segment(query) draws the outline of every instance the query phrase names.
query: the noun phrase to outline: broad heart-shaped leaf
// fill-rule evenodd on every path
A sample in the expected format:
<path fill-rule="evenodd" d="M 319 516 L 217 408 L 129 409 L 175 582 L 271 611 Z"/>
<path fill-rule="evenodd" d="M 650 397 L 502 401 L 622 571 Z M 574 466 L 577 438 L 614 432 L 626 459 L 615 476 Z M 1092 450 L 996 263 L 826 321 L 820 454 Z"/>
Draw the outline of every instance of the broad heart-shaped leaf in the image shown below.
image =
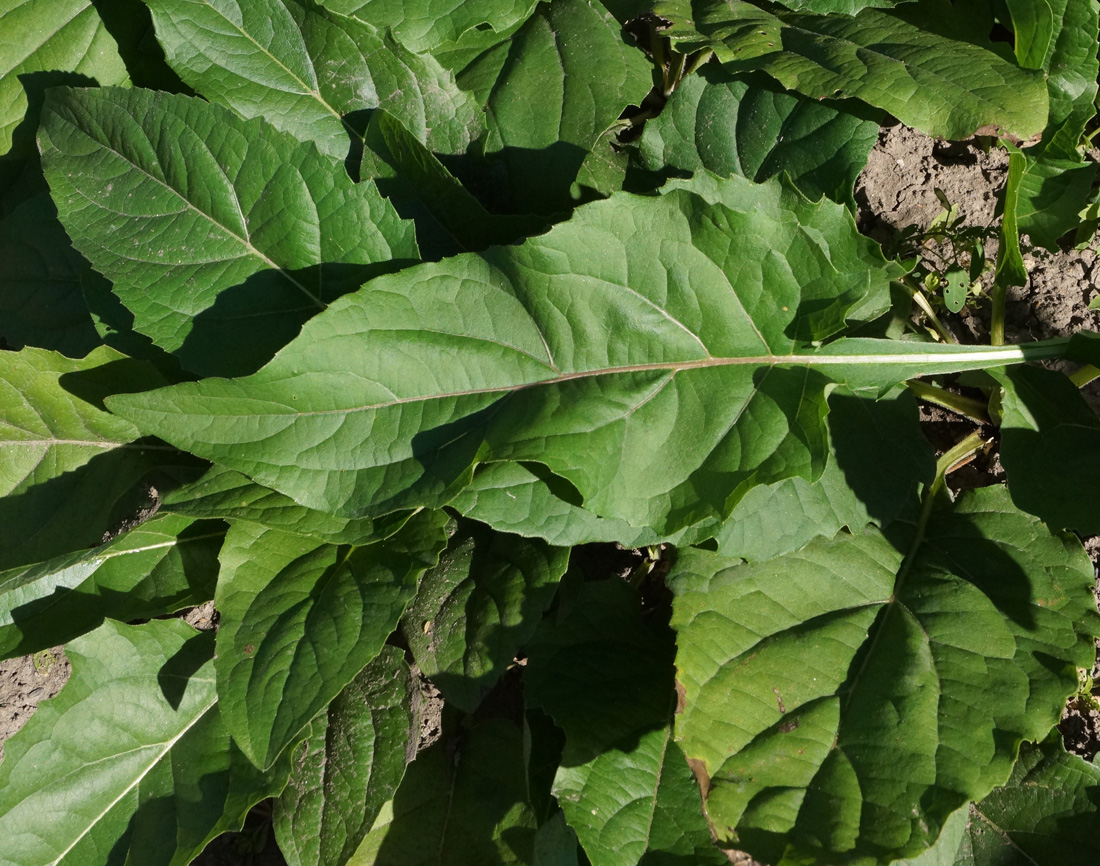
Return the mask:
<path fill-rule="evenodd" d="M 276 804 L 273 820 L 279 845 L 290 866 L 343 866 L 355 851 L 385 803 L 393 796 L 409 762 L 415 754 L 419 729 L 419 688 L 399 649 L 388 646 L 360 672 L 310 725 L 308 736 L 293 758 L 291 778 Z"/>
<path fill-rule="evenodd" d="M 428 55 L 414 54 L 371 25 L 297 0 L 149 0 L 158 37 L 174 70 L 199 93 L 248 117 L 260 116 L 301 140 L 313 140 L 322 152 L 341 159 L 348 154 L 349 142 L 360 139 L 363 124 L 354 114 L 380 107 L 401 118 L 408 129 L 435 152 L 462 153 L 481 129 L 473 101 L 456 87 L 454 77 Z"/>
<path fill-rule="evenodd" d="M 82 357 L 102 342 L 97 334 L 81 289 L 81 278 L 89 269 L 88 263 L 74 250 L 57 217 L 56 208 L 45 192 L 31 197 L 14 208 L 0 223 L 0 334 L 11 349 L 29 345 L 55 350 L 71 357 Z"/>
<path fill-rule="evenodd" d="M 703 167 L 721 176 L 739 175 L 761 182 L 784 171 L 806 196 L 814 200 L 823 195 L 854 208 L 853 185 L 878 137 L 879 122 L 841 111 L 834 106 L 783 91 L 763 75 L 734 76 L 716 64 L 708 64 L 698 73 L 680 82 L 659 117 L 647 122 L 638 148 L 645 169 L 663 174 L 671 170 L 696 171 Z"/>
<path fill-rule="evenodd" d="M 220 518 L 253 523 L 268 528 L 310 537 L 333 544 L 363 545 L 384 539 L 401 528 L 410 516 L 411 512 L 397 512 L 379 520 L 367 518 L 342 518 L 303 507 L 287 497 L 253 482 L 244 475 L 215 465 L 199 479 L 168 494 L 162 501 L 161 510 L 197 518 Z"/>
<path fill-rule="evenodd" d="M 602 518 L 583 508 L 570 493 L 531 464 L 491 463 L 480 468 L 470 483 L 449 505 L 468 517 L 488 523 L 497 529 L 566 546 L 594 542 L 616 542 L 630 549 L 663 542 L 692 543 L 713 535 L 722 553 L 754 561 L 767 559 L 798 549 L 817 534 L 832 535 L 843 526 L 859 528 L 873 521 L 883 524 L 892 521 L 915 497 L 917 484 L 931 479 L 935 459 L 918 425 L 915 401 L 907 392 L 877 400 L 837 389 L 829 396 L 830 453 L 821 476 L 813 482 L 798 476 L 750 489 L 718 529 L 687 531 L 662 538 L 655 530 L 634 527 L 624 521 Z M 893 470 L 883 478 L 882 465 L 890 464 Z"/>
<path fill-rule="evenodd" d="M 223 714 L 235 741 L 256 765 L 267 768 L 327 704 L 380 652 L 383 644 L 396 627 L 423 571 L 434 564 L 445 543 L 442 528 L 446 517 L 437 512 L 423 512 L 413 517 L 399 533 L 375 544 L 358 547 L 327 544 L 250 523 L 232 523 L 220 556 L 222 567 L 214 603 L 221 614 L 216 667 Z"/>
<path fill-rule="evenodd" d="M 349 862 L 350 866 L 445 866 L 449 864 L 492 864 L 496 866 L 528 866 L 533 860 L 537 822 L 528 798 L 523 732 L 509 719 L 490 718 L 467 724 L 445 707 L 441 740 L 419 753 L 408 769 L 394 798 L 389 816 L 384 812 Z"/>
<path fill-rule="evenodd" d="M 640 104 L 652 86 L 652 68 L 642 53 L 624 39 L 619 25 L 596 0 L 553 0 L 540 8 L 508 41 L 481 56 L 458 76 L 459 85 L 475 94 L 484 107 L 489 133 L 484 145 L 491 170 L 503 173 L 492 189 L 491 210 L 509 213 L 551 213 L 569 210 L 574 204 L 570 190 L 587 155 L 597 145 L 610 149 L 608 141 L 599 141 L 629 105 Z"/>
<path fill-rule="evenodd" d="M 1010 171 L 1005 196 L 1005 216 L 1002 235 L 1010 231 L 1028 235 L 1033 243 L 1055 251 L 1060 238 L 1080 225 L 1079 215 L 1089 200 L 1097 168 L 1094 162 L 1082 160 L 1079 150 L 1086 125 L 1094 115 L 1098 73 L 1097 38 L 1100 27 L 1097 5 L 1089 0 L 1055 0 L 1042 6 L 1011 0 L 1008 4 L 1017 36 L 1015 49 L 1021 65 L 1046 71 L 1050 105 L 1050 117 L 1040 143 L 1023 151 L 1023 170 Z M 1016 237 L 1008 239 L 1009 246 L 1017 243 Z"/>
<path fill-rule="evenodd" d="M 180 359 L 186 368 L 202 374 L 239 374 L 256 370 L 297 333 L 302 323 L 332 299 L 401 259 L 418 259 L 412 224 L 402 221 L 371 183 L 352 184 L 339 161 L 257 119 L 247 121 L 200 99 L 139 89 L 54 90 L 47 101 L 40 133 L 44 168 L 62 219 L 75 244 L 114 285 L 114 291 L 134 315 L 134 327 Z"/>
<path fill-rule="evenodd" d="M 918 486 L 931 482 L 936 465 L 933 452 L 920 427 L 915 399 L 906 391 L 876 400 L 837 388 L 829 397 L 830 458 L 821 476 L 814 483 L 798 477 L 754 488 L 740 501 L 714 538 L 722 555 L 758 562 L 797 550 L 818 535 L 832 536 L 844 525 L 855 532 L 870 523 L 884 526 L 916 506 Z M 892 468 L 888 474 L 881 471 L 886 464 Z"/>
<path fill-rule="evenodd" d="M 40 704 L 33 718 L 6 745 L 6 758 L 0 766 L 0 830 L 4 841 L 0 856 L 2 866 L 78 866 L 111 861 L 166 866 L 186 866 L 216 835 L 240 828 L 251 805 L 280 791 L 290 771 L 286 760 L 267 773 L 258 772 L 232 744 L 219 714 L 212 665 L 214 634 L 196 632 L 180 620 L 156 620 L 138 627 L 109 622 L 65 646 L 74 673 L 58 697 Z M 44 815 L 52 816 L 47 831 L 42 823 Z"/>
<path fill-rule="evenodd" d="M 891 12 L 870 8 L 853 17 L 781 12 L 774 15 L 742 0 L 695 0 L 693 22 L 679 22 L 669 33 L 681 52 L 710 47 L 731 72 L 762 70 L 790 89 L 816 99 L 854 97 L 889 112 L 904 122 L 933 136 L 961 140 L 984 128 L 995 128 L 1023 139 L 1041 131 L 1047 123 L 1048 101 L 1044 77 L 1039 71 L 1023 69 L 1001 56 L 990 42 L 975 39 L 971 28 L 972 11 L 937 0 L 902 5 Z"/>
<path fill-rule="evenodd" d="M 80 81 L 108 86 L 127 82 L 127 73 L 116 44 L 104 26 L 91 0 L 55 0 L 46 4 L 35 0 L 6 0 L 0 7 L 0 29 L 6 34 L 0 48 L 0 154 L 21 157 L 33 151 L 33 135 L 43 91 L 47 86 Z"/>
<path fill-rule="evenodd" d="M 726 860 L 713 846 L 700 809 L 699 792 L 683 755 L 671 738 L 671 719 L 676 700 L 673 684 L 674 641 L 668 627 L 642 615 L 637 592 L 627 583 L 616 578 L 588 583 L 565 583 L 556 615 L 544 621 L 529 647 L 525 690 L 530 704 L 544 708 L 566 732 L 562 761 L 554 781 L 554 793 L 593 866 L 654 866 L 660 862 L 722 863 Z"/>
<path fill-rule="evenodd" d="M 1095 494 L 1100 484 L 1100 418 L 1065 374 L 1039 367 L 1022 366 L 1001 371 L 991 371 L 1003 388 L 1000 454 L 1014 503 L 1020 508 L 1038 516 L 1052 526 L 1076 530 L 1084 534 L 1100 534 L 1100 505 Z"/>
<path fill-rule="evenodd" d="M 335 12 L 356 17 L 380 29 L 388 29 L 401 44 L 415 52 L 436 54 L 440 51 L 450 51 L 475 41 L 465 37 L 484 34 L 483 39 L 499 39 L 529 17 L 536 4 L 536 0 L 497 0 L 485 3 L 471 3 L 460 0 L 337 0 L 321 0 L 320 5 Z"/>
<path fill-rule="evenodd" d="M 147 432 L 246 475 L 310 508 L 351 517 L 444 504 L 468 482 L 472 464 L 481 460 L 531 460 L 570 482 L 589 511 L 668 535 L 694 523 L 720 523 L 749 487 L 793 476 L 816 477 L 826 461 L 825 390 L 831 379 L 879 389 L 919 374 L 996 365 L 1063 350 L 1060 345 L 982 349 L 880 340 L 840 340 L 818 349 L 812 342 L 838 332 L 851 312 L 868 318 L 888 305 L 888 281 L 902 272 L 855 230 L 850 213 L 828 200 L 812 203 L 778 182 L 757 185 L 741 178 L 717 179 L 705 172 L 659 198 L 620 194 L 578 209 L 571 220 L 518 246 L 500 247 L 379 277 L 308 322 L 300 336 L 254 377 L 208 381 L 108 401 L 109 406 Z"/>
<path fill-rule="evenodd" d="M 684 552 L 670 576 L 678 650 L 676 664 L 684 711 L 676 718 L 676 736 L 702 784 L 708 817 L 717 838 L 766 860 L 829 864 L 880 862 L 918 854 L 935 840 L 949 814 L 1007 781 L 1020 741 L 1042 739 L 1059 717 L 1066 697 L 1076 689 L 1076 667 L 1093 663 L 1096 619 L 1092 566 L 1076 538 L 1052 535 L 1040 521 L 1013 508 L 1003 487 L 979 489 L 931 516 L 923 534 L 900 522 L 890 528 L 893 544 L 876 529 L 813 542 L 800 552 L 756 565 L 735 565 L 703 552 Z"/>
<path fill-rule="evenodd" d="M 1097 37 L 1100 21 L 1096 4 L 1090 0 L 1048 0 L 1041 4 L 1018 0 L 1007 0 L 1015 36 L 1016 57 L 1022 67 L 1046 71 L 1051 113 L 1041 149 L 1063 159 L 1075 157 L 1085 125 L 1095 112 L 1093 102 L 1097 93 L 1097 73 L 1100 68 L 1097 55 Z"/>
<path fill-rule="evenodd" d="M 126 621 L 164 615 L 190 605 L 198 605 L 213 598 L 218 569 L 217 555 L 226 528 L 218 521 L 195 521 L 181 516 L 167 515 L 156 517 L 100 547 L 59 557 L 40 564 L 0 572 L 0 657 L 11 658 L 61 644 L 97 627 L 105 617 Z"/>
<path fill-rule="evenodd" d="M 543 612 L 554 598 L 558 581 L 568 565 L 569 549 L 494 531 L 464 520 L 455 530 L 438 564 L 427 572 L 402 621 L 404 634 L 420 671 L 438 687 L 446 702 L 472 714 L 515 657 L 517 651 L 534 633 Z"/>
<path fill-rule="evenodd" d="M 971 808 L 969 825 L 958 851 L 954 866 L 1000 866 L 1019 863 L 1031 866 L 1092 866 L 1100 857 L 1100 839 L 1096 832 L 1100 801 L 1100 767 L 1064 750 L 1059 734 L 1055 733 L 1040 745 L 1025 744 L 1008 782 Z"/>
<path fill-rule="evenodd" d="M 26 348 L 18 352 L 0 352 L 0 570 L 33 563 L 100 543 L 105 533 L 137 510 L 147 497 L 139 482 L 160 466 L 177 462 L 175 448 L 139 441 L 140 431 L 128 422 L 103 410 L 102 397 L 123 390 L 139 390 L 163 385 L 166 381 L 152 366 L 130 360 L 104 346 L 76 361 L 42 349 Z"/>

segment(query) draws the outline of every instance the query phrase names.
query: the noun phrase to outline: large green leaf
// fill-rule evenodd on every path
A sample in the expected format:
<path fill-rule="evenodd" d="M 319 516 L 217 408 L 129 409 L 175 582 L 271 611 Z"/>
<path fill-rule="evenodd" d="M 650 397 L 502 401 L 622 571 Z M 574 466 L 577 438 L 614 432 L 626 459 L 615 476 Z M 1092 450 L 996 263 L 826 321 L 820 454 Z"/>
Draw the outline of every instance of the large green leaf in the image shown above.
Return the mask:
<path fill-rule="evenodd" d="M 1041 4 L 1024 0 L 1006 0 L 1015 33 L 1016 58 L 1022 67 L 1046 71 L 1050 103 L 1049 128 L 1044 137 L 1044 150 L 1053 144 L 1056 156 L 1067 158 L 1075 156 L 1085 125 L 1095 112 L 1093 102 L 1097 93 L 1098 58 L 1097 53 L 1098 7 L 1095 0 L 1045 0 Z"/>
<path fill-rule="evenodd" d="M 490 463 L 478 470 L 470 484 L 450 503 L 450 508 L 502 530 L 564 546 L 595 542 L 616 542 L 630 549 L 662 542 L 691 543 L 713 536 L 724 554 L 752 560 L 767 559 L 795 550 L 818 534 L 832 535 L 843 526 L 859 528 L 873 521 L 883 524 L 892 520 L 914 500 L 917 484 L 930 480 L 935 465 L 932 452 L 918 425 L 915 402 L 907 392 L 878 400 L 837 389 L 829 397 L 830 454 L 820 477 L 813 482 L 798 476 L 751 488 L 735 506 L 729 518 L 718 529 L 690 530 L 663 537 L 653 529 L 635 527 L 621 520 L 602 518 L 580 506 L 575 491 L 566 489 L 530 464 Z M 889 463 L 894 470 L 886 476 L 880 470 Z"/>
<path fill-rule="evenodd" d="M 564 588 L 556 616 L 544 622 L 530 645 L 525 689 L 529 702 L 546 710 L 565 731 L 565 746 L 553 791 L 593 866 L 632 866 L 683 861 L 700 864 L 723 863 L 726 859 L 714 848 L 700 809 L 699 792 L 682 752 L 672 740 L 671 721 L 676 699 L 673 683 L 674 641 L 667 627 L 642 616 L 637 593 L 626 582 L 613 578 Z"/>
<path fill-rule="evenodd" d="M 709 820 L 717 838 L 773 863 L 782 856 L 805 863 L 883 862 L 920 853 L 936 839 L 947 817 L 969 800 L 979 799 L 1007 780 L 1021 740 L 1041 740 L 1059 718 L 1066 697 L 1076 690 L 1076 667 L 1093 664 L 1097 626 L 1092 566 L 1076 538 L 1053 535 L 1038 519 L 1014 510 L 1004 489 L 993 487 L 962 497 L 953 507 L 934 512 L 923 532 L 903 523 L 891 527 L 892 543 L 876 530 L 813 542 L 800 552 L 756 565 L 733 565 L 709 553 L 684 552 L 671 574 L 678 649 L 676 665 L 685 710 L 676 718 L 676 735 L 703 787 Z"/>
<path fill-rule="evenodd" d="M 379 514 L 414 505 L 442 505 L 468 482 L 472 462 L 490 459 L 535 461 L 568 481 L 591 512 L 669 535 L 685 525 L 723 520 L 749 487 L 793 476 L 817 477 L 827 457 L 824 390 L 832 380 L 883 387 L 918 374 L 1006 363 L 1060 349 L 1056 346 L 972 348 L 879 340 L 839 340 L 819 349 L 814 343 L 840 331 L 849 313 L 870 316 L 888 306 L 888 281 L 902 270 L 884 261 L 876 246 L 856 233 L 852 215 L 827 199 L 813 204 L 777 181 L 760 186 L 739 178 L 718 180 L 703 172 L 686 186 L 656 198 L 621 194 L 579 209 L 571 220 L 518 246 L 496 248 L 378 278 L 307 323 L 301 336 L 256 375 L 234 381 L 212 380 L 109 401 L 109 406 L 148 432 L 245 474 L 309 507 L 349 516 Z"/>
<path fill-rule="evenodd" d="M 490 206 L 501 212 L 548 213 L 567 210 L 573 206 L 571 188 L 587 155 L 597 145 L 610 153 L 610 144 L 604 135 L 629 105 L 640 104 L 652 86 L 651 67 L 642 53 L 625 41 L 618 23 L 594 0 L 555 0 L 539 8 L 511 39 L 481 56 L 458 76 L 459 85 L 475 94 L 484 107 L 489 133 L 483 149 L 492 156 L 490 168 L 504 177 L 493 177 Z"/>
<path fill-rule="evenodd" d="M 1004 389 L 1002 399 L 1003 418 L 1000 454 L 1013 500 L 1018 507 L 1040 517 L 1052 526 L 1077 530 L 1085 534 L 1100 534 L 1100 505 L 1095 494 L 1100 484 L 1100 419 L 1073 384 L 1064 374 L 1039 367 L 1023 366 L 993 373 Z"/>
<path fill-rule="evenodd" d="M 754 488 L 740 501 L 715 537 L 721 554 L 757 562 L 797 550 L 818 535 L 832 536 L 844 525 L 855 531 L 872 522 L 882 527 L 915 506 L 918 487 L 931 481 L 935 470 L 934 454 L 919 425 L 916 403 L 908 391 L 878 401 L 839 389 L 829 396 L 830 457 L 822 474 L 814 483 L 798 477 Z M 890 466 L 890 473 L 883 473 L 883 466 Z"/>
<path fill-rule="evenodd" d="M 1097 167 L 1095 162 L 1083 160 L 1079 151 L 1086 125 L 1094 115 L 1098 73 L 1097 44 L 1100 21 L 1095 0 L 1054 0 L 1040 4 L 1008 0 L 1016 35 L 1016 54 L 1022 66 L 1046 71 L 1051 113 L 1041 143 L 1024 151 L 1026 162 L 1022 172 L 1010 174 L 1005 210 L 1013 204 L 1019 232 L 1029 235 L 1032 243 L 1056 252 L 1059 238 L 1079 225 L 1079 215 L 1090 199 Z"/>
<path fill-rule="evenodd" d="M 321 5 L 335 12 L 356 17 L 380 29 L 388 29 L 401 44 L 418 53 L 436 53 L 440 50 L 453 50 L 459 46 L 481 44 L 482 40 L 498 40 L 530 16 L 538 0 L 498 0 L 482 3 L 472 3 L 461 0 L 321 0 Z M 481 36 L 476 41 L 470 36 Z"/>
<path fill-rule="evenodd" d="M 286 760 L 266 774 L 256 770 L 232 744 L 219 714 L 212 667 L 213 633 L 198 633 L 179 620 L 162 620 L 135 627 L 108 622 L 65 647 L 74 673 L 58 697 L 43 703 L 22 731 L 6 743 L 6 756 L 0 767 L 0 831 L 4 840 L 0 856 L 2 866 L 74 866 L 111 861 L 166 866 L 186 866 L 213 837 L 239 828 L 252 804 L 281 790 L 290 769 Z"/>
<path fill-rule="evenodd" d="M 541 232 L 546 226 L 546 217 L 490 214 L 480 202 L 399 120 L 383 110 L 373 112 L 364 139 L 365 144 L 361 174 L 374 177 L 379 188 L 394 205 L 400 214 L 416 223 L 418 240 L 424 260 L 433 261 L 460 252 L 481 250 L 491 245 L 509 243 L 521 237 Z"/>
<path fill-rule="evenodd" d="M 54 85 L 92 79 L 101 85 L 123 84 L 127 79 L 127 73 L 116 44 L 105 28 L 91 0 L 54 0 L 46 4 L 38 0 L 1 0 L 0 5 L 0 29 L 6 34 L 0 48 L 0 155 L 22 156 L 33 152 L 33 135 L 44 88 Z"/>
<path fill-rule="evenodd" d="M 494 717 L 460 726 L 460 719 L 446 710 L 442 738 L 420 754 L 409 767 L 393 801 L 392 812 L 380 818 L 349 863 L 353 866 L 444 866 L 448 864 L 491 864 L 495 866 L 529 866 L 534 855 L 536 820 L 528 799 L 523 732 L 509 720 Z"/>
<path fill-rule="evenodd" d="M 1024 139 L 1042 130 L 1047 123 L 1048 103 L 1045 80 L 1040 71 L 1023 69 L 1001 56 L 987 39 L 976 36 L 973 11 L 941 0 L 904 4 L 892 12 L 869 8 L 852 17 L 783 12 L 772 14 L 742 0 L 696 0 L 692 5 L 694 21 L 677 23 L 670 33 L 682 52 L 710 46 L 731 72 L 763 70 L 787 88 L 816 99 L 854 97 L 890 112 L 903 122 L 937 137 L 963 139 L 982 129 L 997 129 Z"/>
<path fill-rule="evenodd" d="M 969 825 L 958 851 L 955 866 L 1090 866 L 1100 858 L 1100 838 L 1096 832 L 1100 800 L 1100 767 L 1064 751 L 1059 734 L 1053 735 L 1040 745 L 1025 744 L 1008 782 L 971 808 Z"/>
<path fill-rule="evenodd" d="M 409 517 L 409 513 L 396 513 L 383 520 L 373 520 L 369 518 L 343 518 L 303 507 L 284 495 L 257 484 L 238 472 L 214 466 L 199 479 L 170 493 L 163 499 L 162 510 L 198 518 L 222 518 L 253 523 L 264 527 L 310 537 L 333 544 L 364 545 L 383 539 L 399 529 Z"/>
<path fill-rule="evenodd" d="M 414 54 L 368 23 L 327 11 L 313 3 L 283 0 L 149 0 L 158 36 L 174 69 L 199 93 L 248 117 L 263 116 L 280 129 L 302 140 L 313 140 L 322 152 L 342 159 L 349 151 L 349 142 L 360 139 L 364 123 L 355 114 L 380 107 L 401 118 L 406 127 L 435 152 L 462 153 L 481 127 L 472 100 L 457 89 L 453 76 L 428 55 Z"/>
<path fill-rule="evenodd" d="M 224 535 L 224 525 L 211 521 L 196 522 L 182 517 L 168 515 L 152 519 L 98 548 L 69 554 L 43 563 L 0 572 L 0 657 L 10 658 L 62 644 L 96 627 L 107 617 L 122 621 L 160 616 L 190 605 L 198 605 L 212 598 L 218 570 L 217 553 Z"/>
<path fill-rule="evenodd" d="M 639 147 L 645 169 L 655 172 L 709 170 L 722 176 L 739 175 L 761 182 L 784 171 L 804 194 L 813 200 L 823 195 L 854 207 L 852 188 L 878 136 L 879 120 L 862 118 L 827 104 L 778 89 L 763 76 L 734 76 L 724 69 L 709 63 L 700 73 L 681 81 L 658 118 L 647 122 Z"/>
<path fill-rule="evenodd" d="M 72 357 L 81 357 L 101 343 L 88 311 L 81 288 L 81 280 L 88 270 L 88 263 L 74 250 L 57 217 L 57 210 L 47 194 L 39 193 L 15 207 L 0 223 L 0 334 L 11 349 L 29 345 L 55 350 Z"/>
<path fill-rule="evenodd" d="M 140 481 L 162 463 L 175 461 L 175 449 L 139 440 L 141 434 L 132 424 L 101 409 L 103 396 L 123 390 L 139 390 L 165 384 L 165 379 L 148 365 L 130 360 L 107 348 L 98 348 L 82 360 L 73 360 L 45 350 L 26 348 L 18 352 L 0 352 L 0 569 L 38 562 L 100 543 L 106 533 L 147 503 Z"/>
<path fill-rule="evenodd" d="M 307 318 L 397 259 L 418 259 L 412 225 L 402 221 L 371 183 L 352 184 L 338 161 L 259 120 L 243 121 L 225 109 L 198 99 L 143 90 L 97 89 L 52 92 L 45 108 L 40 137 L 44 166 L 61 218 L 77 246 L 114 284 L 114 291 L 134 315 L 134 327 L 197 373 L 237 374 L 254 371 L 293 336 Z"/>
<path fill-rule="evenodd" d="M 343 866 L 357 849 L 382 807 L 393 795 L 416 748 L 419 725 L 418 713 L 419 689 L 400 651 L 388 646 L 354 678 L 310 726 L 309 733 L 294 759 L 290 781 L 275 806 L 274 826 L 279 845 L 290 866 Z"/>
<path fill-rule="evenodd" d="M 403 617 L 404 634 L 419 668 L 438 687 L 447 702 L 466 712 L 473 712 L 514 659 L 517 651 L 533 634 L 543 612 L 554 598 L 558 581 L 568 565 L 569 549 L 552 547 L 543 542 L 495 532 L 483 526 L 462 521 L 436 566 L 425 573 L 415 599 Z"/>
<path fill-rule="evenodd" d="M 444 545 L 442 514 L 425 511 L 410 520 L 399 534 L 374 544 L 358 547 L 327 544 L 250 523 L 232 524 L 220 556 L 222 567 L 214 603 L 221 614 L 216 665 L 223 715 L 236 742 L 255 764 L 268 768 L 299 733 L 380 651 L 414 593 L 421 574 L 435 562 Z"/>

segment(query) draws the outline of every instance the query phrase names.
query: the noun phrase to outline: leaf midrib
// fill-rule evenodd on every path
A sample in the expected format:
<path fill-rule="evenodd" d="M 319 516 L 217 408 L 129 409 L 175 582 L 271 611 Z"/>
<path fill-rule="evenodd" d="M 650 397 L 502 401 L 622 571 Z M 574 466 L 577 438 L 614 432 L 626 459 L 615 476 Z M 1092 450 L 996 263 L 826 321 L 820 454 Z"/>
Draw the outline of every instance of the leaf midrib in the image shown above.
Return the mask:
<path fill-rule="evenodd" d="M 733 366 L 777 367 L 784 366 L 813 368 L 858 365 L 916 366 L 922 364 L 938 364 L 999 362 L 1005 364 L 1018 363 L 1028 359 L 1022 346 L 1005 346 L 991 349 L 923 354 L 904 354 L 836 355 L 822 354 L 800 355 L 770 355 L 731 357 L 709 357 L 688 361 L 625 365 L 585 370 L 532 381 L 426 394 L 352 407 L 318 410 L 292 410 L 284 414 L 297 417 L 339 415 L 383 409 L 393 406 L 446 398 L 474 396 L 497 393 L 505 394 L 536 387 L 610 375 L 655 372 L 679 373 L 692 370 Z M 380 387 L 390 390 L 384 383 L 370 380 Z M 280 413 L 271 413 L 265 417 L 280 417 Z"/>
<path fill-rule="evenodd" d="M 164 757 L 178 741 L 184 737 L 217 703 L 218 699 L 216 693 L 175 736 L 160 744 L 148 744 L 139 748 L 143 749 L 160 746 L 159 750 L 141 773 L 120 791 L 117 797 L 88 822 L 86 826 L 59 856 L 47 866 L 58 866 L 65 858 L 80 842 L 123 798 L 133 790 Z M 122 752 L 100 760 L 102 761 L 118 757 L 128 752 Z M 81 770 L 101 761 L 81 765 Z"/>
<path fill-rule="evenodd" d="M 300 78 L 275 56 L 254 39 L 251 35 L 222 14 L 207 3 L 208 8 L 215 12 L 243 37 L 250 42 L 276 65 L 285 71 L 288 76 L 303 88 L 301 94 L 311 97 L 341 123 L 342 127 L 360 143 L 364 141 L 364 134 L 360 133 L 351 125 L 345 122 L 341 113 L 334 108 L 321 94 L 318 87 L 312 87 Z M 313 68 L 313 58 L 306 49 L 306 56 Z"/>
<path fill-rule="evenodd" d="M 291 276 L 289 272 L 252 244 L 249 238 L 240 236 L 232 229 L 201 210 L 179 191 L 166 182 L 158 178 L 113 147 L 106 143 L 97 140 L 84 130 L 76 127 L 78 131 L 89 138 L 104 150 L 115 155 L 127 165 L 172 194 L 189 209 L 212 225 L 224 231 L 226 235 L 236 240 L 245 250 L 272 270 L 276 271 L 303 294 L 320 310 L 326 309 L 326 305 L 302 284 Z M 74 188 L 75 192 L 87 201 L 91 206 L 108 211 L 122 217 L 128 217 L 128 215 L 106 207 L 104 200 L 93 200 Z M 240 206 L 240 200 L 235 184 L 231 182 L 234 205 L 244 221 L 247 230 L 247 220 Z M 199 263 L 205 266 L 223 263 L 232 259 L 223 259 Z M 127 259 L 142 264 L 151 264 L 138 259 Z"/>

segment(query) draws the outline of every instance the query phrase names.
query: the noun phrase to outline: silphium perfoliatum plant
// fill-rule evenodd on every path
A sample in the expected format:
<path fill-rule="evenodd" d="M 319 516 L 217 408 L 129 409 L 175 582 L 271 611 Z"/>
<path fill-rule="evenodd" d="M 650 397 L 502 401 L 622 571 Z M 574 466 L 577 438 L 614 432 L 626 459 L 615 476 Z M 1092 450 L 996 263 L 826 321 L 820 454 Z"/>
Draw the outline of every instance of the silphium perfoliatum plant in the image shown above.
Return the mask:
<path fill-rule="evenodd" d="M 1087 241 L 1096 165 L 1082 155 L 1096 115 L 1098 26 L 1095 0 L 785 0 L 489 0 L 473 3 L 414 0 L 0 0 L 0 476 L 0 646 L 6 659 L 65 643 L 73 677 L 8 743 L 0 771 L 0 865 L 187 864 L 264 799 L 289 864 L 719 865 L 734 848 L 774 865 L 1095 863 L 1100 773 L 1049 736 L 1100 636 L 1091 563 L 1075 533 L 1100 533 L 1100 420 L 1077 391 L 1100 363 L 1096 334 L 1005 345 L 1005 290 L 1026 280 L 1019 236 L 1052 248 L 1075 232 Z M 889 116 L 941 139 L 983 135 L 1012 151 L 987 345 L 958 345 L 908 273 L 855 228 L 853 184 Z M 918 396 L 982 423 L 937 455 L 918 422 Z M 960 462 L 998 446 L 1007 482 L 952 495 L 945 479 Z M 428 682 L 444 699 L 438 739 L 420 737 Z M 213 600 L 218 630 L 199 633 L 174 614 Z"/>

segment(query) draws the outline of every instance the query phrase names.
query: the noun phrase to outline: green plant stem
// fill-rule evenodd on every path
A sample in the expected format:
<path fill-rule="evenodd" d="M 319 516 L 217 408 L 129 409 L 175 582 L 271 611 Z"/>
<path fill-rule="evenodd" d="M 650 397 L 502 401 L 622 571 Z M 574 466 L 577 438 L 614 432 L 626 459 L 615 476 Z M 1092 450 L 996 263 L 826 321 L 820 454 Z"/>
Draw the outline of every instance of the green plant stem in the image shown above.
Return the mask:
<path fill-rule="evenodd" d="M 990 336 L 991 346 L 1004 346 L 1004 328 L 1007 291 L 1007 284 L 999 281 L 995 281 L 993 287 L 991 295 L 992 303 L 992 309 L 990 329 Z"/>
<path fill-rule="evenodd" d="M 906 382 L 907 388 L 919 398 L 964 416 L 978 423 L 990 423 L 986 405 L 982 401 L 966 397 L 917 379 L 911 379 Z"/>
<path fill-rule="evenodd" d="M 914 538 L 906 557 L 899 572 L 896 585 L 900 585 L 910 567 L 923 540 L 936 498 L 945 487 L 947 474 L 983 447 L 984 441 L 979 431 L 974 431 L 941 456 L 937 461 L 935 477 L 924 491 L 922 497 L 922 508 Z"/>
<path fill-rule="evenodd" d="M 1086 365 L 1081 368 L 1069 376 L 1070 381 L 1077 387 L 1081 388 L 1100 377 L 1100 369 L 1093 365 Z"/>
<path fill-rule="evenodd" d="M 673 92 L 685 73 L 685 68 L 688 56 L 677 52 L 673 52 L 672 57 L 668 65 L 663 85 L 663 91 L 666 98 Z"/>
<path fill-rule="evenodd" d="M 946 328 L 940 320 L 922 290 L 910 278 L 906 277 L 901 280 L 901 284 L 911 293 L 913 298 L 928 318 L 943 341 L 947 343 L 958 343 L 956 339 Z"/>
<path fill-rule="evenodd" d="M 688 61 L 681 77 L 682 78 L 692 74 L 696 71 L 703 65 L 710 60 L 714 52 L 710 49 L 704 49 L 690 55 Z"/>

